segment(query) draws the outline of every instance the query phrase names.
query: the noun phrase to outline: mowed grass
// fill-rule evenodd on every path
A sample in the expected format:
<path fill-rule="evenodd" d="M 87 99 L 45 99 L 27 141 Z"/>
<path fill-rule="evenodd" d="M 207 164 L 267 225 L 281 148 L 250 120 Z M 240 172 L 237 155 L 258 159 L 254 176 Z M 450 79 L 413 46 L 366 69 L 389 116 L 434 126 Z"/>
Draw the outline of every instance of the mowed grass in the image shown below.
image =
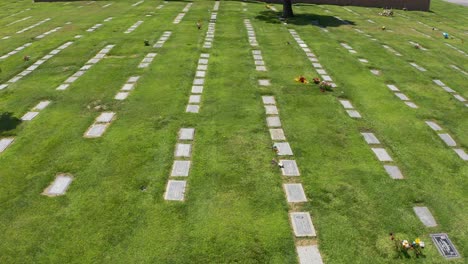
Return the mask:
<path fill-rule="evenodd" d="M 5 25 L 28 15 L 33 18 L 0 29 L 0 37 L 12 36 L 0 42 L 0 55 L 4 54 L 57 26 L 65 26 L 22 51 L 0 62 L 0 84 L 5 82 L 66 41 L 75 41 L 72 45 L 42 65 L 31 74 L 0 92 L 0 112 L 11 112 L 19 118 L 41 100 L 53 101 L 33 121 L 22 123 L 13 130 L 0 131 L 0 136 L 15 136 L 16 140 L 0 157 L 0 263 L 297 263 L 295 242 L 288 218 L 288 206 L 281 186 L 286 181 L 269 161 L 274 158 L 261 99 L 262 95 L 275 95 L 284 130 L 301 171 L 301 179 L 309 201 L 301 207 L 312 215 L 320 251 L 325 263 L 446 263 L 430 240 L 429 233 L 447 232 L 463 257 L 468 255 L 467 184 L 468 167 L 423 121 L 436 120 L 456 141 L 460 147 L 468 151 L 468 123 L 466 107 L 431 81 L 438 78 L 467 99 L 467 76 L 447 66 L 453 64 L 467 71 L 467 58 L 443 43 L 449 43 L 468 53 L 463 41 L 467 9 L 439 1 L 432 1 L 432 13 L 396 11 L 394 19 L 378 16 L 379 9 L 350 7 L 358 16 L 338 6 L 298 5 L 293 8 L 297 16 L 284 25 L 261 3 L 249 2 L 244 8 L 239 1 L 221 1 L 213 48 L 205 51 L 202 46 L 214 1 L 195 1 L 180 24 L 171 23 L 188 2 L 169 0 L 161 10 L 155 9 L 163 1 L 147 1 L 133 8 L 134 1 L 115 1 L 110 7 L 102 8 L 108 1 L 32 4 L 28 1 L 0 4 L 0 24 Z M 185 202 L 166 202 L 163 196 L 172 165 L 177 133 L 180 127 L 195 127 L 192 162 Z M 289 33 L 288 28 L 294 28 L 318 57 L 320 62 L 338 85 L 333 93 L 321 93 L 316 87 L 296 84 L 293 79 L 301 74 L 310 79 L 317 75 Z M 200 52 L 211 53 L 199 115 L 185 112 Z M 405 180 L 397 181 L 391 179 L 360 135 L 361 131 L 373 131 L 403 172 Z M 427 245 L 424 259 L 395 259 L 388 236 L 392 231 L 408 239 L 421 238 Z M 101 139 L 85 139 L 82 135 L 101 111 L 97 105 L 118 115 Z M 107 56 L 64 91 L 54 90 L 108 43 L 116 45 Z M 268 71 L 264 73 L 256 72 L 243 18 L 251 19 Z M 50 198 L 40 194 L 60 172 L 73 174 L 74 180 L 65 196 Z M 427 229 L 412 212 L 415 205 L 428 206 L 439 226 Z M 114 96 L 130 76 L 142 76 L 126 101 L 114 101 Z M 416 110 L 408 107 L 388 90 L 385 84 L 395 84 L 420 107 Z M 346 114 L 336 98 L 348 98 L 363 116 L 362 120 L 352 120 Z M 154 44 L 167 29 L 173 33 L 162 49 L 143 46 L 144 39 Z M 137 65 L 149 51 L 159 53 L 149 68 L 138 70 Z M 14 33 L 47 17 L 52 20 L 22 34 Z M 272 86 L 261 89 L 256 83 L 259 78 L 271 78 Z M 397 58 L 380 45 L 387 44 L 405 56 Z M 309 22 L 317 19 L 328 26 L 329 34 Z M 122 33 L 140 19 L 145 22 L 130 34 Z M 351 54 L 339 45 L 345 41 L 359 53 Z M 408 64 L 413 61 L 428 69 L 423 74 Z M 352 29 L 357 27 L 379 40 L 373 41 Z M 429 51 L 415 50 L 408 40 L 419 43 Z M 353 25 L 341 25 L 332 15 L 351 21 Z M 91 34 L 85 30 L 98 23 L 104 25 Z M 374 76 L 369 71 L 372 67 L 381 70 L 383 75 Z M 450 33 L 455 38 L 444 41 L 441 31 Z M 204 22 L 202 30 L 195 29 L 197 20 Z M 369 59 L 369 65 L 361 64 L 357 58 Z M 26 54 L 32 57 L 27 63 L 21 60 Z M 394 32 L 381 31 L 383 24 Z M 464 257 L 450 262 L 465 263 Z M 439 29 L 434 31 L 418 21 Z M 102 22 L 106 17 L 115 17 L 109 22 Z"/>

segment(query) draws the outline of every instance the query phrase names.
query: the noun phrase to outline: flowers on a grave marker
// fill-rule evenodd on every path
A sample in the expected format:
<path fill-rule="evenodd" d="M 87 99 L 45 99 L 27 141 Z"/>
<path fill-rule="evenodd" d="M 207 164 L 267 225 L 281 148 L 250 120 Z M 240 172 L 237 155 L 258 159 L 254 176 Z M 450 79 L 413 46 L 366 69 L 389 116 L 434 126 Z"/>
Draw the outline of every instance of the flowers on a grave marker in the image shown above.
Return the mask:
<path fill-rule="evenodd" d="M 414 251 L 415 257 L 419 258 L 424 256 L 422 251 L 425 247 L 425 243 L 418 238 L 411 242 L 407 240 L 401 240 L 397 238 L 396 237 L 393 233 L 390 233 L 390 238 L 393 242 L 394 240 L 395 251 L 396 251 L 399 258 L 404 257 L 408 258 L 410 257 L 409 253 L 410 251 Z"/>
<path fill-rule="evenodd" d="M 316 77 L 314 79 L 313 77 L 313 81 L 315 84 L 319 84 L 321 82 L 320 78 Z"/>
<path fill-rule="evenodd" d="M 296 82 L 299 82 L 304 84 L 308 84 L 308 83 L 307 79 L 303 76 L 302 75 L 296 78 L 295 79 Z"/>
<path fill-rule="evenodd" d="M 322 92 L 328 91 L 332 91 L 332 85 L 331 83 L 326 81 L 322 81 L 321 83 L 320 81 L 319 87 Z"/>

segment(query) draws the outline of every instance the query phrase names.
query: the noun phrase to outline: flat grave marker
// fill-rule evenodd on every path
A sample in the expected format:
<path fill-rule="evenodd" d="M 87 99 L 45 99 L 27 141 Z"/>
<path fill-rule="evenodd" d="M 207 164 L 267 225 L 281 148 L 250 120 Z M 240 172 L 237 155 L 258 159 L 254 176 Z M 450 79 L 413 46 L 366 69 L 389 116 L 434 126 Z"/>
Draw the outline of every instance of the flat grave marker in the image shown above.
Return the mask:
<path fill-rule="evenodd" d="M 281 123 L 280 118 L 276 116 L 271 116 L 273 117 L 267 117 L 266 119 L 268 127 L 281 127 Z"/>
<path fill-rule="evenodd" d="M 262 96 L 262 98 L 263 104 L 268 105 L 275 105 L 276 103 L 275 98 L 272 96 Z"/>
<path fill-rule="evenodd" d="M 307 202 L 307 200 L 302 184 L 298 183 L 299 184 L 293 183 L 295 184 L 284 184 L 283 186 L 285 190 L 288 202 L 291 203 Z"/>
<path fill-rule="evenodd" d="M 181 128 L 179 131 L 178 136 L 179 134 L 179 140 L 193 140 L 194 138 L 195 129 L 193 128 Z"/>
<path fill-rule="evenodd" d="M 186 108 L 186 112 L 189 113 L 199 113 L 200 107 L 199 105 L 189 104 L 188 104 Z"/>
<path fill-rule="evenodd" d="M 43 194 L 49 196 L 55 196 L 64 195 L 66 191 L 71 183 L 73 179 L 70 175 L 63 174 L 59 174 L 55 179 L 51 184 L 51 185 L 44 190 Z"/>
<path fill-rule="evenodd" d="M 106 130 L 109 124 L 93 124 L 85 133 L 84 137 L 92 138 L 101 137 Z"/>
<path fill-rule="evenodd" d="M 364 138 L 367 143 L 370 144 L 380 144 L 380 142 L 377 138 L 373 133 L 363 133 L 365 132 L 361 133 L 361 134 Z"/>
<path fill-rule="evenodd" d="M 265 111 L 267 115 L 276 115 L 278 114 L 278 110 L 276 106 L 274 105 L 265 105 L 264 108 L 265 106 Z"/>
<path fill-rule="evenodd" d="M 453 149 L 456 153 L 462 160 L 467 161 L 468 159 L 468 154 L 466 153 L 465 152 L 463 149 L 454 149 L 456 148 Z"/>
<path fill-rule="evenodd" d="M 323 264 L 323 262 L 319 251 L 317 245 L 313 245 L 311 246 L 297 246 L 296 248 L 299 259 L 299 264 Z"/>
<path fill-rule="evenodd" d="M 300 176 L 300 173 L 297 164 L 295 160 L 280 160 L 280 162 L 283 166 L 283 168 L 281 168 L 282 174 L 284 176 Z"/>
<path fill-rule="evenodd" d="M 191 104 L 196 103 L 200 103 L 201 99 L 201 96 L 199 95 L 190 95 L 189 99 L 189 103 Z"/>
<path fill-rule="evenodd" d="M 186 184 L 186 181 L 169 180 L 168 183 L 164 197 L 165 200 L 176 201 L 182 201 L 184 200 Z"/>
<path fill-rule="evenodd" d="M 187 177 L 189 174 L 190 167 L 191 163 L 191 161 L 184 161 L 176 160 L 173 165 L 171 173 L 171 176 L 178 177 Z"/>
<path fill-rule="evenodd" d="M 20 120 L 26 121 L 30 121 L 36 117 L 39 113 L 40 112 L 28 112 L 20 118 L 22 119 Z"/>
<path fill-rule="evenodd" d="M 178 143 L 176 144 L 175 157 L 179 157 L 188 158 L 191 156 L 191 144 L 186 144 Z"/>
<path fill-rule="evenodd" d="M 285 132 L 281 129 L 269 129 L 270 135 L 272 140 L 286 140 L 284 133 Z"/>
<path fill-rule="evenodd" d="M 1 153 L 6 150 L 6 149 L 14 140 L 14 138 L 4 138 L 0 139 L 0 153 Z"/>
<path fill-rule="evenodd" d="M 292 212 L 294 213 L 290 213 L 290 216 L 294 232 L 296 237 L 315 237 L 316 233 L 309 213 L 307 212 Z"/>
<path fill-rule="evenodd" d="M 115 115 L 115 113 L 113 112 L 103 112 L 96 118 L 96 122 L 99 123 L 110 123 L 114 117 Z"/>
<path fill-rule="evenodd" d="M 435 131 L 439 131 L 443 129 L 436 123 L 432 121 L 425 121 L 425 122 L 429 127 Z"/>
<path fill-rule="evenodd" d="M 413 207 L 413 209 L 415 213 L 423 224 L 428 227 L 433 227 L 437 226 L 437 224 L 434 218 L 431 213 L 427 207 Z"/>
<path fill-rule="evenodd" d="M 456 143 L 450 135 L 446 133 L 441 133 L 443 134 L 438 134 L 438 135 L 445 143 L 447 145 L 451 147 L 458 145 Z"/>
<path fill-rule="evenodd" d="M 291 148 L 288 142 L 276 142 L 278 143 L 274 143 L 274 145 L 277 149 L 277 155 L 281 156 L 292 155 L 293 155 L 292 149 Z"/>
<path fill-rule="evenodd" d="M 371 148 L 372 150 L 380 161 L 393 161 L 392 159 L 384 148 Z"/>
<path fill-rule="evenodd" d="M 346 110 L 346 111 L 350 117 L 355 118 L 361 118 L 361 116 L 359 112 L 355 110 Z"/>
<path fill-rule="evenodd" d="M 394 179 L 403 179 L 403 176 L 401 172 L 397 166 L 391 165 L 384 165 L 384 168 L 389 176 Z"/>
<path fill-rule="evenodd" d="M 438 233 L 440 234 L 430 234 L 431 237 L 434 244 L 437 248 L 439 252 L 444 258 L 449 259 L 457 258 L 461 257 L 454 245 L 449 238 L 447 234 L 443 233 Z"/>
<path fill-rule="evenodd" d="M 349 100 L 339 100 L 339 101 L 345 109 L 352 109 L 354 108 Z"/>

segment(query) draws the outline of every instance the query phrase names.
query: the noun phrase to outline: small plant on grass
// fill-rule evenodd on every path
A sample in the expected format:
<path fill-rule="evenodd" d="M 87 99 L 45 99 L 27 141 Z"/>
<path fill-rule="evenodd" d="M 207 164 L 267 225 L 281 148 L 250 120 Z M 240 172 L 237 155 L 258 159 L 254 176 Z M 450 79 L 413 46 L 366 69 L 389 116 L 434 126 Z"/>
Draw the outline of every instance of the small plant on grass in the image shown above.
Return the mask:
<path fill-rule="evenodd" d="M 424 255 L 422 251 L 425 247 L 425 243 L 418 238 L 417 238 L 411 243 L 407 240 L 401 240 L 395 237 L 393 233 L 390 233 L 390 238 L 394 243 L 394 247 L 398 257 L 400 258 L 404 257 L 409 258 L 411 257 L 410 252 L 413 251 L 415 255 L 416 258 L 423 257 L 424 257 Z"/>

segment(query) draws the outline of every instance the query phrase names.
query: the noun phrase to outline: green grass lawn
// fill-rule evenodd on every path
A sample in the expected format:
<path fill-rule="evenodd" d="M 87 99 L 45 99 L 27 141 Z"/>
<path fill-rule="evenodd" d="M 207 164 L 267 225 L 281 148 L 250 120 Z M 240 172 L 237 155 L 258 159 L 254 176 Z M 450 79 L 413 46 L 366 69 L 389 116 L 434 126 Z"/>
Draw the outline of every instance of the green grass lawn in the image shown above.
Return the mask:
<path fill-rule="evenodd" d="M 450 67 L 454 65 L 468 72 L 468 58 L 445 43 L 468 53 L 465 42 L 468 9 L 439 0 L 432 1 L 431 12 L 405 12 L 396 10 L 393 18 L 379 16 L 378 8 L 348 7 L 353 13 L 339 6 L 294 5 L 295 17 L 284 24 L 278 20 L 278 14 L 266 8 L 264 2 L 220 1 L 213 48 L 204 50 L 203 44 L 214 1 L 196 1 L 179 24 L 172 23 L 188 1 L 144 1 L 141 5 L 131 6 L 139 0 L 32 4 L 25 0 L 0 2 L 0 56 L 30 42 L 34 44 L 0 62 L 0 84 L 6 82 L 63 43 L 75 42 L 25 77 L 0 92 L 0 113 L 8 112 L 19 118 L 44 99 L 52 102 L 32 121 L 22 122 L 14 128 L 0 130 L 0 138 L 13 136 L 16 140 L 0 156 L 0 263 L 298 263 L 295 245 L 306 243 L 318 244 L 324 263 L 445 263 L 428 234 L 447 233 L 462 257 L 450 263 L 465 263 L 468 255 L 467 164 L 423 122 L 432 119 L 456 140 L 458 147 L 468 152 L 468 107 L 431 81 L 439 78 L 464 98 L 468 98 L 468 76 Z M 275 95 L 284 131 L 301 172 L 300 178 L 309 201 L 300 205 L 287 205 L 282 184 L 288 181 L 270 161 L 274 158 L 261 95 Z M 181 127 L 195 127 L 192 164 L 184 202 L 167 202 L 163 197 L 173 162 L 177 133 Z M 314 86 L 295 83 L 294 78 L 302 74 L 309 79 L 319 76 L 287 30 L 296 30 L 338 86 L 333 92 L 322 93 Z M 201 52 L 211 53 L 199 115 L 184 113 Z M 404 180 L 392 180 L 361 136 L 362 130 L 375 133 L 404 175 Z M 396 259 L 388 236 L 391 231 L 406 239 L 420 238 L 426 242 L 425 259 Z M 315 239 L 295 239 L 287 213 L 298 209 L 311 213 L 317 234 Z M 102 110 L 95 110 L 96 104 L 116 113 L 117 117 L 100 139 L 86 139 L 83 134 Z M 109 54 L 63 92 L 55 89 L 109 43 L 115 45 Z M 245 17 L 251 20 L 268 72 L 256 72 L 244 22 Z M 74 180 L 64 196 L 48 197 L 41 194 L 59 172 L 73 174 Z M 427 206 L 438 223 L 438 227 L 426 228 L 413 212 L 413 206 Z M 142 76 L 126 101 L 115 101 L 114 96 L 130 76 Z M 348 98 L 364 118 L 358 120 L 349 118 L 337 99 Z M 385 84 L 394 84 L 417 105 L 418 109 L 409 108 L 387 88 Z M 148 52 L 158 53 L 149 68 L 136 68 Z M 166 30 L 173 32 L 161 49 L 151 47 Z M 20 34 L 16 32 L 47 18 L 51 20 Z M 131 34 L 122 33 L 139 20 L 145 21 Z M 271 87 L 258 87 L 257 79 L 271 79 Z M 40 40 L 33 38 L 56 27 L 63 27 Z M 383 48 L 382 44 L 388 45 L 404 56 L 399 57 Z M 408 63 L 415 62 L 428 70 L 419 72 Z M 348 43 L 358 53 L 350 54 L 341 44 Z M 415 49 L 408 41 L 417 42 L 429 50 Z M 97 23 L 104 25 L 92 33 L 85 31 Z M 329 32 L 311 24 L 317 19 Z M 350 25 L 341 24 L 333 15 L 349 21 Z M 373 40 L 353 29 L 360 29 L 377 40 Z M 379 69 L 382 75 L 374 76 L 369 69 Z M 198 20 L 202 20 L 202 31 L 195 28 Z M 444 39 L 441 32 L 447 32 L 454 38 Z M 358 58 L 369 59 L 369 64 L 359 63 Z M 6 26 L 28 16 L 32 18 Z M 28 54 L 31 61 L 22 60 Z"/>

